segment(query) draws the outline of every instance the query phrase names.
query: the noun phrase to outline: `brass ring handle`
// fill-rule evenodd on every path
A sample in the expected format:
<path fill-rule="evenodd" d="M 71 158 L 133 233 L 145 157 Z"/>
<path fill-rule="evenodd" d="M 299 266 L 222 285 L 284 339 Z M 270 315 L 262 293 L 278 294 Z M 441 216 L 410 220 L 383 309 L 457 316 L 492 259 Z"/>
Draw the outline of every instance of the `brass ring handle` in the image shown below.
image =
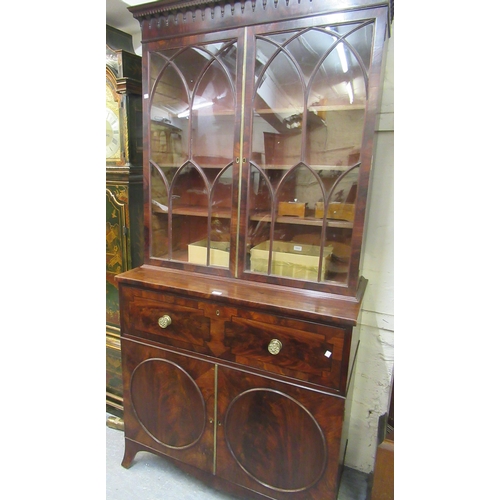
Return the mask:
<path fill-rule="evenodd" d="M 172 322 L 172 320 L 169 315 L 164 315 L 158 319 L 158 325 L 162 328 L 167 328 Z"/>
<path fill-rule="evenodd" d="M 272 355 L 276 355 L 281 351 L 282 347 L 282 342 L 277 339 L 272 339 L 269 344 L 268 346 L 268 350 Z"/>

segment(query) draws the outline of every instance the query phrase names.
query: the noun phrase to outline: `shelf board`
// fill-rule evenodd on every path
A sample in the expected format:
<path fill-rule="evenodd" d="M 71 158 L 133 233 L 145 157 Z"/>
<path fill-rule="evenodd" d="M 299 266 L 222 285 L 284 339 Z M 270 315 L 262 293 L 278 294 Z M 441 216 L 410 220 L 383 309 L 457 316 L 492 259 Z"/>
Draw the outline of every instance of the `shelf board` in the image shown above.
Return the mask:
<path fill-rule="evenodd" d="M 321 227 L 323 223 L 322 219 L 311 217 L 279 216 L 275 219 L 277 223 L 311 226 Z M 208 212 L 206 207 L 184 206 L 173 209 L 173 215 L 178 215 L 200 217 L 208 217 Z M 328 219 L 327 226 L 331 227 L 353 229 L 353 222 L 348 221 Z M 253 212 L 250 216 L 250 220 L 260 222 L 271 222 L 271 216 L 266 212 Z M 230 219 L 231 215 L 231 208 L 223 208 L 212 211 L 212 217 L 224 219 Z M 153 212 L 156 214 L 166 214 L 166 212 Z"/>
<path fill-rule="evenodd" d="M 206 207 L 188 206 L 180 206 L 173 209 L 173 215 L 181 215 L 199 217 L 208 217 L 208 211 Z M 218 209 L 213 209 L 211 216 L 218 218 L 230 219 L 231 215 L 231 208 L 220 208 Z"/>
<path fill-rule="evenodd" d="M 311 164 L 307 166 L 309 166 L 312 170 L 317 171 L 333 171 L 344 172 L 352 167 L 354 165 L 344 165 L 340 166 L 332 165 L 325 165 Z M 295 165 L 301 162 L 295 162 L 287 164 L 261 164 L 257 163 L 264 171 L 269 170 L 288 170 Z"/>
<path fill-rule="evenodd" d="M 317 112 L 340 111 L 360 110 L 364 110 L 367 104 L 360 102 L 351 104 L 334 104 L 319 106 L 314 106 L 307 110 L 312 113 Z M 302 109 L 299 105 L 294 107 L 254 108 L 254 113 L 258 115 L 265 115 L 269 114 L 289 116 L 296 114 L 302 114 Z"/>
<path fill-rule="evenodd" d="M 322 226 L 324 220 L 313 217 L 280 216 L 275 219 L 277 223 L 291 224 L 313 226 Z M 353 229 L 353 223 L 348 221 L 327 219 L 327 226 L 330 227 L 344 228 Z M 250 220 L 265 222 L 271 222 L 271 216 L 267 213 L 254 213 L 250 216 Z"/>

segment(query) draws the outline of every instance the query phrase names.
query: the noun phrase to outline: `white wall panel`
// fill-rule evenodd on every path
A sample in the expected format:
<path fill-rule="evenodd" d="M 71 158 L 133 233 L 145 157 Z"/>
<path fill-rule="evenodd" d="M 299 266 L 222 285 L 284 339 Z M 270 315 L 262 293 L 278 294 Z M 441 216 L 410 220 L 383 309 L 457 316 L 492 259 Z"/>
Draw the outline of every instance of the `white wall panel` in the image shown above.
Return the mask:
<path fill-rule="evenodd" d="M 362 255 L 361 274 L 369 280 L 363 303 L 359 324 L 360 344 L 355 372 L 348 435 L 348 444 L 345 465 L 364 472 L 373 472 L 376 451 L 379 417 L 387 412 L 394 364 L 394 30 L 388 48 L 381 109 L 377 127 L 375 149 L 367 214 L 365 241 Z"/>

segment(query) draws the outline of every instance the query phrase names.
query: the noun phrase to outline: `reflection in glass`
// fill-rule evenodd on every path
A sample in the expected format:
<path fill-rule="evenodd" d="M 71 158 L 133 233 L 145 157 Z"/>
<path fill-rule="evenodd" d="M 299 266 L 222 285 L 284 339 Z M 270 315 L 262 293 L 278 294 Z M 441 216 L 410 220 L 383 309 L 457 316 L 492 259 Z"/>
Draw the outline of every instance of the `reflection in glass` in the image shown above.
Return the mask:
<path fill-rule="evenodd" d="M 150 120 L 151 135 L 150 158 L 156 164 L 163 167 L 169 167 L 183 163 L 188 157 L 188 137 L 186 125 L 182 120 L 178 119 L 175 112 L 188 97 L 181 76 L 173 65 L 153 53 L 151 57 L 162 62 L 165 66 L 161 68 L 159 78 L 155 81 L 153 94 L 151 99 Z"/>
<path fill-rule="evenodd" d="M 233 169 L 231 165 L 219 173 L 214 181 L 210 203 L 211 207 L 211 222 L 208 247 L 214 250 L 208 252 L 208 260 L 207 265 L 211 265 L 225 268 L 229 267 L 230 227 L 230 216 L 233 174 Z"/>
<path fill-rule="evenodd" d="M 225 166 L 231 161 L 233 154 L 234 132 L 234 111 L 235 107 L 234 92 L 230 78 L 224 66 L 217 60 L 212 59 L 205 68 L 196 87 L 194 99 L 192 106 L 193 157 L 201 166 L 216 166 L 220 168 Z"/>
<path fill-rule="evenodd" d="M 168 183 L 162 171 L 157 166 L 151 166 L 150 172 L 152 224 L 151 228 L 152 238 L 151 253 L 153 257 L 165 258 L 168 253 L 168 216 L 169 210 L 168 187 Z"/>

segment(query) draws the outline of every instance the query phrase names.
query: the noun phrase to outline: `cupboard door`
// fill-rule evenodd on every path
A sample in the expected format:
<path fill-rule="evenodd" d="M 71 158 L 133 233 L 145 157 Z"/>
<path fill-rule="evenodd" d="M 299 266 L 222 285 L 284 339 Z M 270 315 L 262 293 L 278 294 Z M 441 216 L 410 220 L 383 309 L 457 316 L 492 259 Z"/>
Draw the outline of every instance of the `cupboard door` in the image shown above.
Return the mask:
<path fill-rule="evenodd" d="M 217 475 L 275 499 L 323 500 L 327 498 L 333 498 L 337 488 L 337 476 L 344 404 L 344 398 L 332 396 L 223 367 L 218 368 L 218 419 L 219 423 L 217 441 Z"/>
<path fill-rule="evenodd" d="M 125 437 L 145 445 L 157 451 L 203 470 L 211 472 L 213 468 L 213 442 L 214 388 L 214 364 L 176 354 L 167 350 L 146 345 L 122 338 L 122 357 L 124 380 L 124 405 Z"/>

